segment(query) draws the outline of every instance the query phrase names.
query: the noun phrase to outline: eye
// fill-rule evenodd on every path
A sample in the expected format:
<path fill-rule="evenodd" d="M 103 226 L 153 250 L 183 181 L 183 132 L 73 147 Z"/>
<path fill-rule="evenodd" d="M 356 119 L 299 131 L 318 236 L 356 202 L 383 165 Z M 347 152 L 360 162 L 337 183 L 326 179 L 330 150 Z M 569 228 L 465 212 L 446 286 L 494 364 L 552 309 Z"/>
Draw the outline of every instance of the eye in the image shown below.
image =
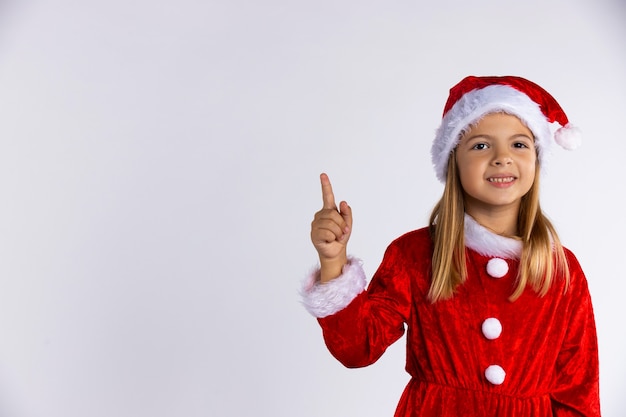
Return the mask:
<path fill-rule="evenodd" d="M 473 145 L 471 149 L 480 150 L 482 150 L 487 149 L 488 145 L 485 143 L 477 143 Z"/>
<path fill-rule="evenodd" d="M 516 142 L 512 145 L 516 148 L 523 149 L 529 149 L 531 148 L 531 144 L 527 142 L 523 141 L 519 141 L 517 142 Z"/>

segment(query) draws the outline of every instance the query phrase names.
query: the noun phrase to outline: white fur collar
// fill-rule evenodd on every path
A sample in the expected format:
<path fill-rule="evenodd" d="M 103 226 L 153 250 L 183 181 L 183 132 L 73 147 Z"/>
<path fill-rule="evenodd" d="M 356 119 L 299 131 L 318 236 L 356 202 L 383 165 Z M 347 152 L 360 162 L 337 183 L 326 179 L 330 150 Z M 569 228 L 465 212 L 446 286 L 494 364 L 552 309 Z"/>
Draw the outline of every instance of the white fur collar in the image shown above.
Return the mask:
<path fill-rule="evenodd" d="M 469 215 L 465 214 L 464 228 L 465 236 L 465 245 L 469 248 L 485 256 L 495 256 L 512 259 L 520 259 L 522 248 L 522 242 L 515 239 L 502 236 L 495 233 L 482 226 L 478 223 Z"/>

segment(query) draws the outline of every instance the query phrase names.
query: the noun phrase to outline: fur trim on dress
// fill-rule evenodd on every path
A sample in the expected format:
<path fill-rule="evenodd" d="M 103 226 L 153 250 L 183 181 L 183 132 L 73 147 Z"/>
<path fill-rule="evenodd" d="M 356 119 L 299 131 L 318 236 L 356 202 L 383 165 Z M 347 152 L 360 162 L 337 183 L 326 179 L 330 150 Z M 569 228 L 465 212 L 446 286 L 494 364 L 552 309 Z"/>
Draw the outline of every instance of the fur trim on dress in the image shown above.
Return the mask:
<path fill-rule="evenodd" d="M 465 235 L 465 246 L 485 256 L 497 256 L 502 258 L 515 259 L 520 259 L 522 248 L 522 244 L 521 240 L 501 236 L 489 230 L 477 222 L 469 215 L 465 213 L 465 223 L 464 227 Z"/>
<path fill-rule="evenodd" d="M 302 303 L 309 313 L 318 318 L 322 318 L 334 314 L 349 305 L 355 297 L 365 290 L 366 284 L 366 278 L 365 273 L 362 267 L 362 261 L 355 258 L 349 257 L 348 262 L 343 268 L 342 275 L 330 281 L 323 284 L 320 281 L 320 272 L 319 267 L 313 269 L 304 279 L 300 292 L 302 299 Z"/>

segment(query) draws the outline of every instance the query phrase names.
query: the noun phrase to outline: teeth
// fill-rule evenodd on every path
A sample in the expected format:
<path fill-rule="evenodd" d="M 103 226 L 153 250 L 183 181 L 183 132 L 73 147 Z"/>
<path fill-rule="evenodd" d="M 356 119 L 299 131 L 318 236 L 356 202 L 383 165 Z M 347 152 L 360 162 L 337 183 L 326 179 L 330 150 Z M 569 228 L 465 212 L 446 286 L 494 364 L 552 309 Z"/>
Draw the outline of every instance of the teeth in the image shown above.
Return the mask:
<path fill-rule="evenodd" d="M 488 180 L 489 182 L 500 183 L 512 182 L 514 179 L 514 177 L 507 177 L 503 178 L 489 178 Z"/>

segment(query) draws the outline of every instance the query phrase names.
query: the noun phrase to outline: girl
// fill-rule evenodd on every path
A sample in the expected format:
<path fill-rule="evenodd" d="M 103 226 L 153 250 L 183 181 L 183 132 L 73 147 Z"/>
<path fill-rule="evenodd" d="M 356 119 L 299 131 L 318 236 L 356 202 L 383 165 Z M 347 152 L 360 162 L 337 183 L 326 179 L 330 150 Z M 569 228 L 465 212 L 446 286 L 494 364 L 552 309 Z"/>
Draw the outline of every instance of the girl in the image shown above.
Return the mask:
<path fill-rule="evenodd" d="M 391 243 L 367 290 L 360 260 L 347 256 L 346 248 L 352 229 L 352 209 L 343 201 L 337 208 L 328 176 L 321 174 L 323 206 L 312 222 L 311 239 L 319 255 L 320 267 L 309 275 L 302 289 L 304 306 L 319 320 L 328 349 L 346 367 L 362 367 L 374 363 L 408 328 L 406 369 L 411 377 L 397 408 L 395 416 L 600 416 L 597 340 L 591 301 L 585 276 L 575 256 L 562 245 L 555 230 L 539 206 L 539 177 L 553 140 L 569 150 L 577 146 L 577 133 L 554 98 L 538 85 L 519 77 L 501 77 L 467 77 L 451 89 L 442 120 L 432 146 L 432 159 L 437 176 L 445 185 L 443 195 L 432 212 L 429 227 L 410 232 Z M 549 124 L 556 122 L 563 126 L 552 135 Z"/>

